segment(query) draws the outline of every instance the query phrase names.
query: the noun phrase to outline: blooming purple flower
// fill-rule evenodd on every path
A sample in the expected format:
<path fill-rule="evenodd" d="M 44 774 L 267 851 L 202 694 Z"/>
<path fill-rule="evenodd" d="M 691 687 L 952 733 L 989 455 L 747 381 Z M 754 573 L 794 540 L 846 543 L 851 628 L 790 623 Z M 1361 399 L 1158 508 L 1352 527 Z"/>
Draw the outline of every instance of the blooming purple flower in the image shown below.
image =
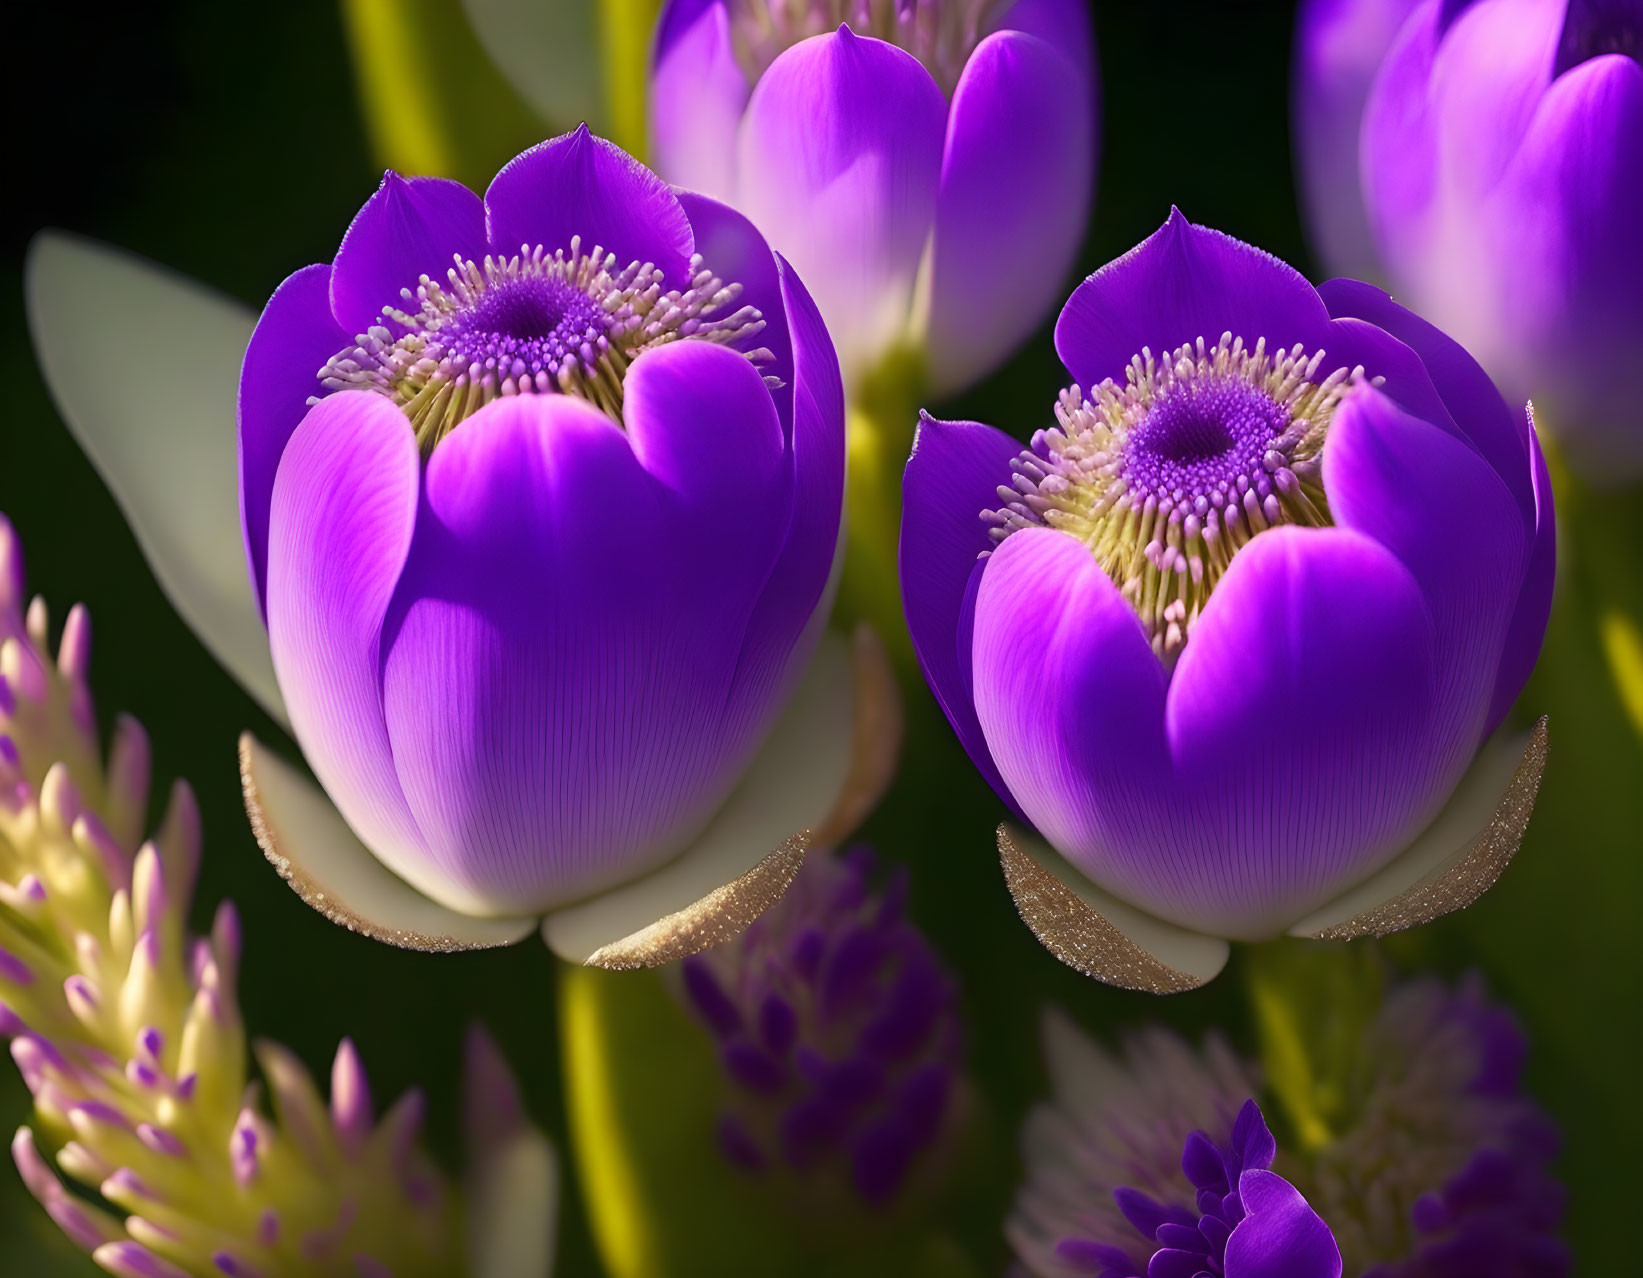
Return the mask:
<path fill-rule="evenodd" d="M 208 358 L 243 338 L 207 335 L 198 297 L 106 252 L 48 237 L 30 261 L 31 312 L 43 361 L 68 417 L 122 494 L 167 582 L 223 651 L 242 653 L 263 617 L 277 686 L 268 702 L 286 716 L 326 794 L 247 737 L 241 752 L 249 808 L 265 850 L 305 898 L 339 921 L 395 943 L 445 949 L 517 941 L 546 913 L 548 942 L 569 958 L 655 962 L 715 939 L 780 893 L 810 837 L 832 838 L 884 778 L 855 748 L 885 756 L 864 715 L 886 715 L 887 677 L 865 678 L 873 646 L 822 638 L 839 544 L 843 487 L 843 406 L 837 361 L 819 316 L 795 274 L 742 216 L 704 196 L 675 193 L 623 151 L 581 129 L 520 154 L 479 197 L 454 181 L 388 175 L 351 224 L 333 262 L 300 269 L 276 289 L 248 341 L 237 391 L 239 514 L 254 606 L 222 595 L 221 474 L 194 455 L 222 456 L 224 423 L 162 430 L 132 454 L 113 394 L 55 356 L 86 336 L 85 310 L 148 308 L 167 345 Z M 166 460 L 200 481 L 202 514 L 174 517 L 176 478 Z M 215 390 L 192 410 L 226 408 Z M 737 893 L 716 890 L 751 873 Z"/>
<path fill-rule="evenodd" d="M 808 282 L 839 348 L 847 384 L 856 385 L 887 357 L 911 352 L 938 391 L 957 390 L 998 364 L 1042 320 L 1079 244 L 1092 198 L 1096 145 L 1094 44 L 1085 4 L 1073 0 L 670 0 L 659 23 L 651 90 L 651 125 L 655 164 L 666 179 L 716 197 L 746 212 Z"/>
<path fill-rule="evenodd" d="M 1187 989 L 1219 971 L 1231 939 L 1392 931 L 1469 902 L 1500 873 L 1531 811 L 1545 741 L 1490 743 L 1538 655 L 1554 570 L 1550 495 L 1534 434 L 1459 346 L 1370 286 L 1342 280 L 1315 290 L 1276 258 L 1174 215 L 1154 237 L 1083 282 L 1060 315 L 1056 347 L 1075 381 L 1029 449 L 987 425 L 924 421 L 905 475 L 901 571 L 907 618 L 925 675 L 972 758 L 998 791 L 1054 848 L 1000 830 L 1007 875 L 1024 915 L 1057 956 L 1096 976 L 1145 989 Z"/>
<path fill-rule="evenodd" d="M 899 869 L 882 891 L 869 888 L 875 860 L 870 849 L 858 846 L 842 856 L 813 856 L 782 901 L 735 940 L 684 960 L 681 979 L 688 1002 L 716 1039 L 732 1096 L 718 1126 L 723 1153 L 751 1173 L 780 1169 L 804 1177 L 813 1206 L 819 1181 L 846 1180 L 856 1197 L 873 1207 L 885 1204 L 920 1169 L 928 1170 L 943 1138 L 952 1132 L 958 1108 L 963 1045 L 956 984 L 930 943 L 904 915 L 906 872 Z"/>
<path fill-rule="evenodd" d="M 1328 1227 L 1291 1183 L 1269 1170 L 1278 1148 L 1254 1099 L 1243 1104 L 1224 1144 L 1199 1129 L 1188 1136 L 1180 1156 L 1180 1169 L 1191 1188 L 1163 1202 L 1126 1185 L 1113 1190 L 1113 1199 L 1141 1242 L 1128 1238 L 1119 1243 L 1076 1237 L 1060 1240 L 1055 1255 L 1075 1272 L 1098 1274 L 1103 1278 L 1189 1278 L 1224 1275 L 1228 1278 L 1340 1278 L 1341 1254 Z"/>
<path fill-rule="evenodd" d="M 1367 219 L 1384 275 L 1403 299 L 1465 343 L 1509 394 L 1533 397 L 1577 466 L 1600 481 L 1634 478 L 1643 470 L 1643 376 L 1634 355 L 1643 334 L 1643 50 L 1643 4 L 1636 0 L 1428 0 L 1407 7 L 1392 0 L 1316 0 L 1303 8 L 1296 47 L 1297 131 L 1309 191 L 1332 185 L 1341 194 L 1309 201 L 1317 236 L 1335 267 L 1355 268 L 1359 259 L 1334 253 Z M 1335 77 L 1337 34 L 1348 28 L 1381 33 L 1360 44 L 1355 67 L 1373 66 L 1372 82 L 1355 73 L 1345 79 L 1368 90 L 1346 91 Z M 1352 208 L 1352 190 L 1334 174 L 1350 166 L 1361 176 L 1362 210 Z M 1388 40 L 1395 8 L 1412 9 Z"/>

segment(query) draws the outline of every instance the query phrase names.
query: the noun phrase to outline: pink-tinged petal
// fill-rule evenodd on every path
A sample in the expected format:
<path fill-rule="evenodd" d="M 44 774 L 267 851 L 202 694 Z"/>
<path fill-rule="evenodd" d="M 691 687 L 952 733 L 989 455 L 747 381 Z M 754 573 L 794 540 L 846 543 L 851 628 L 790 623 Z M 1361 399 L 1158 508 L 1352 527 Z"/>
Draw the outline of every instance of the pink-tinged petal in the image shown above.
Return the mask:
<path fill-rule="evenodd" d="M 899 572 L 907 624 L 924 678 L 968 753 L 993 788 L 1012 805 L 977 719 L 970 689 L 972 607 L 965 607 L 972 580 L 979 581 L 980 557 L 994 546 L 980 512 L 997 507 L 999 486 L 1009 484 L 1012 461 L 1023 446 L 996 428 L 973 422 L 942 422 L 925 416 L 918 429 L 903 479 L 903 509 L 899 550 Z"/>
<path fill-rule="evenodd" d="M 400 291 L 408 288 L 414 293 L 423 274 L 442 283 L 455 258 L 482 261 L 487 248 L 485 210 L 480 198 L 459 182 L 442 178 L 418 177 L 407 179 L 390 170 L 354 219 L 344 237 L 332 265 L 330 300 L 335 319 L 349 335 L 363 334 L 373 325 L 381 324 L 384 306 L 405 307 Z"/>
<path fill-rule="evenodd" d="M 1536 517 L 1524 580 L 1506 636 L 1484 733 L 1493 735 L 1521 692 L 1539 656 L 1549 621 L 1556 575 L 1556 526 L 1551 479 L 1531 419 L 1530 444 Z"/>
<path fill-rule="evenodd" d="M 764 348 L 774 357 L 760 366 L 764 374 L 777 378 L 782 384 L 771 389 L 785 431 L 791 432 L 794 375 L 793 345 L 776 258 L 763 236 L 744 215 L 713 198 L 681 190 L 676 194 L 691 224 L 696 248 L 706 267 L 728 283 L 739 284 L 743 290 L 736 304 L 758 308 L 766 325 L 760 332 L 738 339 L 733 348 L 748 353 Z"/>
<path fill-rule="evenodd" d="M 1359 177 L 1359 138 L 1365 105 L 1377 72 L 1397 34 L 1421 0 L 1306 0 L 1298 11 L 1293 52 L 1292 113 L 1295 153 L 1310 235 L 1319 256 L 1331 270 L 1361 278 L 1377 278 L 1379 267 L 1364 207 Z"/>
<path fill-rule="evenodd" d="M 493 250 L 508 256 L 542 244 L 549 252 L 568 247 L 573 236 L 580 236 L 584 252 L 597 245 L 614 254 L 622 266 L 634 261 L 650 262 L 663 271 L 671 287 L 685 287 L 694 243 L 690 225 L 676 197 L 656 175 L 612 143 L 594 135 L 583 125 L 574 132 L 545 141 L 513 159 L 495 176 L 485 195 L 489 242 Z"/>
<path fill-rule="evenodd" d="M 1122 382 L 1128 362 L 1146 346 L 1157 356 L 1201 337 L 1213 345 L 1227 330 L 1250 346 L 1265 337 L 1269 349 L 1303 343 L 1309 350 L 1327 346 L 1328 315 L 1314 289 L 1299 273 L 1272 255 L 1215 230 L 1191 224 L 1175 209 L 1163 226 L 1139 246 L 1095 272 L 1075 289 L 1056 323 L 1055 342 L 1058 354 L 1079 385 L 1090 387 L 1110 377 Z"/>
<path fill-rule="evenodd" d="M 544 909 L 623 882 L 677 854 L 733 785 L 754 743 L 722 726 L 743 635 L 781 544 L 779 522 L 753 502 L 734 509 L 737 547 L 726 547 L 726 510 L 706 477 L 653 456 L 682 488 L 671 489 L 645 469 L 623 430 L 582 400 L 557 394 L 500 399 L 474 415 L 440 445 L 428 464 L 416 538 L 385 632 L 384 703 L 399 776 L 441 873 L 495 910 Z M 711 427 L 721 437 L 702 441 L 722 457 L 757 456 L 776 428 L 767 399 L 760 415 L 743 411 L 742 391 L 700 386 L 696 402 L 651 409 L 643 401 L 663 381 L 641 378 L 634 410 L 640 434 Z M 706 406 L 717 392 L 722 410 L 716 420 Z"/>
<path fill-rule="evenodd" d="M 951 391 L 980 379 L 1007 356 L 1047 314 L 1076 255 L 1091 205 L 1097 149 L 1093 72 L 1045 40 L 1018 32 L 1000 32 L 986 38 L 974 51 L 955 90 L 948 127 L 937 206 L 927 349 L 930 375 L 937 393 Z"/>
<path fill-rule="evenodd" d="M 1387 548 L 1354 530 L 1281 527 L 1260 534 L 1240 552 L 1212 595 L 1177 664 L 1168 698 L 1168 733 L 1175 768 L 1173 792 L 1161 810 L 1167 826 L 1130 835 L 1125 863 L 1105 868 L 1137 903 L 1163 916 L 1221 935 L 1252 939 L 1275 934 L 1296 917 L 1374 870 L 1404 847 L 1447 796 L 1459 773 L 1441 774 L 1435 766 L 1432 722 L 1440 670 L 1431 620 L 1418 582 Z"/>
<path fill-rule="evenodd" d="M 791 450 L 789 457 L 793 502 L 780 554 L 746 629 L 736 679 L 736 692 L 726 720 L 750 716 L 757 721 L 805 669 L 832 604 L 842 549 L 845 478 L 844 397 L 839 365 L 830 337 L 815 304 L 789 263 L 776 257 L 783 309 L 788 319 L 793 362 Z"/>
<path fill-rule="evenodd" d="M 1129 832 L 1148 823 L 1158 793 L 1169 788 L 1169 760 L 1164 730 L 1165 674 L 1135 614 L 1081 541 L 1048 528 L 1012 533 L 986 561 L 975 596 L 971 649 L 974 710 L 1000 777 L 1023 814 L 1077 868 L 1122 899 L 1137 900 L 1131 893 L 1114 888 L 1107 861 L 1111 852 L 1121 856 L 1130 849 Z M 1151 844 L 1138 852 L 1148 861 L 1168 854 Z"/>
<path fill-rule="evenodd" d="M 1511 409 L 1477 361 L 1457 342 L 1429 322 L 1394 301 L 1386 292 L 1372 285 L 1346 278 L 1325 282 L 1318 290 L 1332 316 L 1360 318 L 1392 335 L 1417 354 L 1456 426 L 1482 455 L 1513 492 L 1527 525 L 1534 522 L 1535 505 L 1529 468 L 1528 435 L 1521 416 Z M 1384 370 L 1377 367 L 1371 375 L 1384 375 Z M 1393 387 L 1392 398 L 1402 398 Z M 1415 411 L 1405 398 L 1405 407 Z"/>
<path fill-rule="evenodd" d="M 387 398 L 363 391 L 334 394 L 316 405 L 291 437 L 275 481 L 270 518 L 268 620 L 274 664 L 296 736 L 322 785 L 360 839 L 393 871 L 439 903 L 472 913 L 473 900 L 449 889 L 428 858 L 425 843 L 401 791 L 384 719 L 379 671 L 382 623 L 411 545 L 417 514 L 419 459 L 409 421 Z"/>
<path fill-rule="evenodd" d="M 731 19 L 724 0 L 674 0 L 664 11 L 658 24 L 650 87 L 651 149 L 655 170 L 672 183 L 725 201 L 735 198 L 737 137 L 751 87 L 737 60 L 731 37 Z"/>
<path fill-rule="evenodd" d="M 255 599 L 266 620 L 265 588 L 267 573 L 269 509 L 277 471 L 288 440 L 307 412 L 309 399 L 324 392 L 317 375 L 329 359 L 350 345 L 351 338 L 337 323 L 330 309 L 331 267 L 318 263 L 295 272 L 278 287 L 263 310 L 245 354 L 238 387 L 238 461 L 241 526 Z"/>
<path fill-rule="evenodd" d="M 1225 1244 L 1225 1270 L 1227 1278 L 1340 1278 L 1343 1266 L 1340 1250 L 1329 1227 L 1290 1183 L 1272 1171 L 1253 1169 L 1242 1172 L 1237 1189 L 1246 1214 Z"/>
<path fill-rule="evenodd" d="M 1352 390 L 1336 411 L 1324 455 L 1324 482 L 1335 523 L 1373 538 L 1399 558 L 1419 584 L 1433 622 L 1438 658 L 1439 687 L 1434 726 L 1440 750 L 1433 764 L 1453 782 L 1468 764 L 1484 734 L 1506 636 L 1521 591 L 1530 545 L 1520 513 L 1505 484 L 1476 451 L 1431 424 L 1407 414 L 1387 396 L 1367 385 Z"/>
<path fill-rule="evenodd" d="M 739 207 L 747 213 L 808 284 L 833 335 L 847 377 L 856 377 L 900 337 L 907 323 L 915 277 L 934 218 L 947 111 L 946 100 L 926 69 L 906 52 L 881 40 L 853 35 L 846 26 L 834 34 L 812 37 L 782 52 L 754 88 L 743 122 L 739 150 Z"/>

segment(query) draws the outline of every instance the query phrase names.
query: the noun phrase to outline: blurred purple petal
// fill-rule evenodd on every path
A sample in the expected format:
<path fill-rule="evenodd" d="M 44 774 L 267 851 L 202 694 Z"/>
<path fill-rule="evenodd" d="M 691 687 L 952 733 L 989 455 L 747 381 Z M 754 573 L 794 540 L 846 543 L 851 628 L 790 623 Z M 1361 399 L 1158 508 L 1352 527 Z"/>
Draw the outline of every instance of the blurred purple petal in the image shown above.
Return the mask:
<path fill-rule="evenodd" d="M 1227 1278 L 1340 1278 L 1342 1267 L 1340 1251 L 1329 1228 L 1294 1187 L 1277 1174 L 1263 1170 L 1247 1170 L 1239 1180 L 1239 1193 L 1246 1211 L 1245 1219 L 1235 1228 L 1227 1244 L 1225 1261 Z"/>
<path fill-rule="evenodd" d="M 651 146 L 656 167 L 676 185 L 722 200 L 734 200 L 737 187 L 736 153 L 739 128 L 751 87 L 736 57 L 731 37 L 731 19 L 724 0 L 675 0 L 667 6 L 658 22 L 650 85 Z"/>

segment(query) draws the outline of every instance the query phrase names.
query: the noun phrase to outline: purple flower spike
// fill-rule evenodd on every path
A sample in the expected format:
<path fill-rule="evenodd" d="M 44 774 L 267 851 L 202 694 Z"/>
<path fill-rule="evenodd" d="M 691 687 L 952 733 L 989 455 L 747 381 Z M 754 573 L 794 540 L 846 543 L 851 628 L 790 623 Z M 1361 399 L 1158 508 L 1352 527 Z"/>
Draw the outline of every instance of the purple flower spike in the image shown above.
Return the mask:
<path fill-rule="evenodd" d="M 439 951 L 512 944 L 537 928 L 564 958 L 621 967 L 664 962 L 744 924 L 787 883 L 807 840 L 835 843 L 876 799 L 893 763 L 894 681 L 870 636 L 851 643 L 827 632 L 844 502 L 844 403 L 838 361 L 820 314 L 794 270 L 741 214 L 709 198 L 679 191 L 585 127 L 521 153 L 479 195 L 450 180 L 389 175 L 356 215 L 332 261 L 301 268 L 277 288 L 253 326 L 230 306 L 108 251 L 49 234 L 32 251 L 28 292 L 36 341 L 67 420 L 107 474 L 167 588 L 210 644 L 292 729 L 321 787 L 247 736 L 240 761 L 249 814 L 266 853 L 302 897 L 340 923 L 393 944 Z M 154 433 L 128 415 L 129 374 L 149 365 L 130 334 L 194 353 L 211 371 Z M 225 589 L 221 547 L 239 530 L 249 591 Z M 109 384 L 88 385 L 80 370 L 107 333 Z M 238 470 L 238 512 L 204 458 Z M 236 458 L 220 435 L 230 414 L 238 420 Z"/>
<path fill-rule="evenodd" d="M 1643 335 L 1643 45 L 1643 4 L 1636 0 L 1311 0 L 1302 6 L 1296 49 L 1296 134 L 1315 237 L 1333 269 L 1385 278 L 1398 295 L 1466 343 L 1510 395 L 1533 399 L 1575 466 L 1597 483 L 1633 480 L 1643 473 L 1643 375 L 1633 354 Z"/>
<path fill-rule="evenodd" d="M 1270 255 L 1173 214 L 1155 235 L 1075 290 L 1056 325 L 1057 349 L 1073 380 L 1027 448 L 987 425 L 924 420 L 906 469 L 900 563 L 907 620 L 926 678 L 976 765 L 1037 836 L 1001 826 L 998 840 L 1008 882 L 1024 918 L 1062 961 L 1110 983 L 1165 993 L 1204 984 L 1225 964 L 1229 939 L 1258 940 L 1286 933 L 1337 938 L 1399 930 L 1468 904 L 1495 880 L 1521 841 L 1545 758 L 1544 723 L 1526 739 L 1495 737 L 1538 653 L 1550 605 L 1554 536 L 1549 486 L 1531 422 L 1511 409 L 1462 348 L 1370 286 L 1341 280 L 1317 289 Z"/>
<path fill-rule="evenodd" d="M 844 1180 L 855 1198 L 875 1208 L 892 1201 L 954 1129 L 958 1108 L 962 1044 L 955 983 L 926 938 L 900 914 L 897 882 L 878 892 L 870 886 L 875 861 L 870 849 L 858 846 L 844 856 L 812 856 L 783 900 L 740 938 L 683 961 L 682 995 L 717 1043 L 732 1097 L 718 1128 L 722 1153 L 733 1165 L 758 1174 L 779 1167 L 811 1184 Z"/>
<path fill-rule="evenodd" d="M 750 0 L 670 0 L 660 19 L 652 72 L 651 125 L 658 170 L 670 181 L 715 197 L 747 213 L 811 284 L 852 387 L 888 358 L 915 356 L 939 392 L 955 391 L 994 368 L 1042 320 L 1077 249 L 1092 201 L 1097 143 L 1095 55 L 1087 8 L 1077 0 Z M 927 295 L 919 287 L 922 262 L 928 263 Z"/>

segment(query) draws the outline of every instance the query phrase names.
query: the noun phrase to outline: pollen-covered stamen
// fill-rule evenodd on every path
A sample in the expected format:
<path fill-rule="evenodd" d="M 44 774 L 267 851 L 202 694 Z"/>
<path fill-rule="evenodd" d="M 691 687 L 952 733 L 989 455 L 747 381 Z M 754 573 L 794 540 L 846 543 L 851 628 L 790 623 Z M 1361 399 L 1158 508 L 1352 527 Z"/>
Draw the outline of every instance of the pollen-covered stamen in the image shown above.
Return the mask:
<path fill-rule="evenodd" d="M 1334 409 L 1350 385 L 1364 376 L 1363 368 L 1339 368 L 1320 378 L 1324 352 L 1308 355 L 1300 345 L 1272 356 L 1261 340 L 1251 349 L 1227 332 L 1217 345 L 1185 344 L 1159 363 L 1146 348 L 1131 362 L 1122 385 L 1109 378 L 1085 396 L 1077 385 L 1063 392 L 1056 407 L 1057 427 L 1035 433 L 1031 447 L 1015 460 L 1013 485 L 1000 487 L 1001 508 L 982 513 L 997 541 L 1024 527 L 1051 527 L 1080 538 L 1135 609 L 1161 658 L 1173 662 L 1234 554 L 1263 530 L 1282 524 L 1321 526 L 1331 522 L 1321 474 L 1321 454 Z"/>
<path fill-rule="evenodd" d="M 781 52 L 804 39 L 832 31 L 847 23 L 855 34 L 884 40 L 909 52 L 929 70 L 946 95 L 950 97 L 969 58 L 981 38 L 990 32 L 993 19 L 1010 5 L 1011 0 L 730 0 L 732 42 L 738 61 L 751 80 L 759 78 Z"/>
<path fill-rule="evenodd" d="M 356 345 L 334 356 L 318 374 L 325 391 L 367 389 L 389 396 L 407 411 L 424 454 L 480 407 L 500 397 L 524 393 L 569 393 L 585 398 L 621 423 L 625 370 L 640 353 L 679 339 L 697 338 L 727 344 L 756 335 L 765 325 L 758 309 L 749 306 L 728 310 L 741 294 L 740 284 L 726 284 L 694 256 L 687 290 L 665 290 L 663 272 L 652 264 L 635 262 L 619 269 L 616 257 L 597 246 L 583 255 L 579 237 L 572 237 L 569 250 L 524 249 L 514 258 L 456 259 L 443 285 L 424 275 L 415 289 L 402 289 L 403 307 L 384 307 L 384 321 L 358 337 Z M 762 348 L 748 354 L 756 364 L 771 358 Z"/>

